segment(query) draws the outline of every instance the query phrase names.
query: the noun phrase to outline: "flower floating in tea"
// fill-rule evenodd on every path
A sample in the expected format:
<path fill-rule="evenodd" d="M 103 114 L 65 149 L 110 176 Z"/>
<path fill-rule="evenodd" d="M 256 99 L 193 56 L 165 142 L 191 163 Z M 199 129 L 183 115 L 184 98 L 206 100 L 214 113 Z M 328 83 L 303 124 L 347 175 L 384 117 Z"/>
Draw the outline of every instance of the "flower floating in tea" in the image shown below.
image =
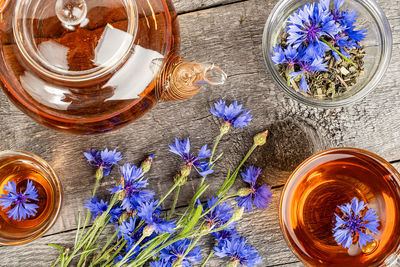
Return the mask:
<path fill-rule="evenodd" d="M 38 192 L 31 180 L 27 180 L 26 190 L 23 193 L 21 189 L 18 193 L 16 183 L 13 181 L 9 181 L 4 187 L 4 191 L 8 191 L 8 193 L 0 196 L 0 204 L 3 210 L 10 208 L 7 212 L 8 217 L 16 220 L 20 221 L 35 215 L 37 211 L 38 205 L 33 202 L 40 200 L 38 198 Z"/>
<path fill-rule="evenodd" d="M 306 95 L 317 97 L 333 97 L 346 91 L 357 82 L 359 76 L 363 73 L 364 55 L 363 48 L 360 43 L 366 37 L 367 29 L 356 30 L 357 11 L 342 10 L 344 0 L 334 0 L 334 7 L 330 8 L 330 0 L 322 0 L 314 3 L 307 3 L 289 17 L 286 29 L 282 32 L 280 43 L 272 48 L 271 57 L 272 62 L 278 66 L 279 72 L 289 86 Z"/>
<path fill-rule="evenodd" d="M 265 185 L 259 186 L 257 184 L 257 180 L 261 172 L 260 168 L 256 169 L 254 166 L 251 166 L 241 173 L 243 181 L 249 184 L 251 188 L 243 188 L 239 190 L 237 201 L 239 206 L 244 207 L 246 211 L 253 211 L 253 204 L 259 209 L 264 209 L 268 207 L 271 202 L 272 193 L 270 192 L 270 188 Z"/>
<path fill-rule="evenodd" d="M 362 201 L 358 201 L 358 198 L 353 198 L 351 202 L 344 205 L 338 207 L 342 212 L 341 216 L 335 213 L 336 223 L 334 229 L 334 237 L 337 243 L 345 248 L 349 248 L 350 246 L 358 241 L 358 247 L 363 248 L 369 241 L 370 243 L 374 239 L 369 232 L 376 234 L 380 233 L 378 232 L 379 221 L 378 217 L 373 209 L 364 209 L 368 206 Z"/>

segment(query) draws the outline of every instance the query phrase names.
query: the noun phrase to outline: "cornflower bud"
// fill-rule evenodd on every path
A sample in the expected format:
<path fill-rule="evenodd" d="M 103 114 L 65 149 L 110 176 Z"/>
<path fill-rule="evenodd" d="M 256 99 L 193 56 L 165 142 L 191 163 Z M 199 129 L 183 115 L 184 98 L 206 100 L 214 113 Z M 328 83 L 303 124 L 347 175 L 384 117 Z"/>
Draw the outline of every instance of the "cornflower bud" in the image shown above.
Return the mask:
<path fill-rule="evenodd" d="M 146 173 L 150 171 L 153 160 L 153 154 L 150 154 L 152 155 L 148 156 L 146 160 L 142 162 L 141 166 L 143 174 L 144 173 Z"/>
<path fill-rule="evenodd" d="M 99 167 L 96 172 L 96 178 L 97 180 L 101 180 L 103 177 L 103 167 Z"/>
<path fill-rule="evenodd" d="M 221 126 L 220 131 L 220 133 L 223 134 L 227 134 L 229 131 L 231 127 L 231 123 L 230 122 L 226 122 Z"/>
<path fill-rule="evenodd" d="M 143 237 L 148 237 L 152 235 L 154 231 L 153 227 L 149 226 L 146 226 L 143 230 Z"/>
<path fill-rule="evenodd" d="M 213 227 L 213 226 L 207 223 L 203 225 L 202 225 L 200 229 L 200 233 L 202 234 L 207 232 L 211 230 Z"/>
<path fill-rule="evenodd" d="M 267 130 L 259 134 L 257 134 L 254 138 L 254 144 L 257 146 L 261 146 L 265 144 L 266 142 L 266 141 L 269 131 Z"/>
<path fill-rule="evenodd" d="M 239 262 L 237 261 L 239 260 L 234 260 L 230 262 L 227 266 L 228 267 L 237 267 Z"/>
<path fill-rule="evenodd" d="M 237 194 L 239 197 L 243 197 L 248 196 L 251 192 L 250 188 L 242 188 L 238 190 Z"/>
<path fill-rule="evenodd" d="M 119 224 L 120 223 L 127 221 L 128 217 L 129 219 L 129 214 L 126 212 L 125 212 L 120 216 L 119 220 Z"/>
<path fill-rule="evenodd" d="M 122 191 L 117 192 L 117 197 L 119 201 L 121 201 L 126 197 L 126 193 L 125 190 L 120 190 Z"/>
<path fill-rule="evenodd" d="M 238 221 L 243 217 L 244 211 L 244 207 L 240 207 L 242 208 L 237 209 L 233 214 L 231 219 L 230 220 L 231 223 Z"/>
<path fill-rule="evenodd" d="M 191 171 L 191 165 L 186 165 L 181 171 L 181 175 L 185 177 L 188 177 L 190 175 Z"/>

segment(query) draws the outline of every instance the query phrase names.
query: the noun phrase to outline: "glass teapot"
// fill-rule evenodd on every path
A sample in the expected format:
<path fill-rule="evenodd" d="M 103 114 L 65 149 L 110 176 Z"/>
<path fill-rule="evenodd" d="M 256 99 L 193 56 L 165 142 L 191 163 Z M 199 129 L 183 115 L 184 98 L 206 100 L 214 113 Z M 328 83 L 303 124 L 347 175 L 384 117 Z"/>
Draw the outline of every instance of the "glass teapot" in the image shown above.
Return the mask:
<path fill-rule="evenodd" d="M 0 76 L 3 89 L 9 98 L 24 112 L 39 122 L 52 128 L 73 133 L 84 134 L 99 133 L 115 129 L 135 120 L 154 106 L 158 101 L 181 100 L 189 98 L 198 92 L 203 84 L 219 85 L 225 82 L 226 75 L 220 68 L 211 63 L 201 64 L 187 61 L 178 55 L 180 39 L 176 13 L 170 0 L 0 0 L 0 51 Z"/>

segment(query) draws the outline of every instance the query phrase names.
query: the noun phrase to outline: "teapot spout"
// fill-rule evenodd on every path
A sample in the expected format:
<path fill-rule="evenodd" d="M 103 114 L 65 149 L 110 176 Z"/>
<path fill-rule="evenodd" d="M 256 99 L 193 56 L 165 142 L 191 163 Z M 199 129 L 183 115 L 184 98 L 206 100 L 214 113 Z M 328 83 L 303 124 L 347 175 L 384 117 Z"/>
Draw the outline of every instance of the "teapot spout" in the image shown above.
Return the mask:
<path fill-rule="evenodd" d="M 161 101 L 180 100 L 184 100 L 190 98 L 199 92 L 202 86 L 206 84 L 215 86 L 224 84 L 227 78 L 226 73 L 219 67 L 212 63 L 200 63 L 190 62 L 180 57 L 177 57 L 163 69 L 160 82 L 161 88 L 159 88 L 159 98 Z"/>

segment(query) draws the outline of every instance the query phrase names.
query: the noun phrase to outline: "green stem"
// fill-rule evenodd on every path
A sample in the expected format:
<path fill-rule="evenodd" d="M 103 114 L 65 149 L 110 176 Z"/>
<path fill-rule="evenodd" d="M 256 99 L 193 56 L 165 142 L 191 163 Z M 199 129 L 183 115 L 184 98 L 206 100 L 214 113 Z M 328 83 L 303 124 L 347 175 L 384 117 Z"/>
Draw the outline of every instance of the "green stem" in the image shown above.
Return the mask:
<path fill-rule="evenodd" d="M 214 250 L 211 250 L 208 256 L 202 264 L 201 267 L 205 267 L 207 263 L 214 254 Z"/>
<path fill-rule="evenodd" d="M 172 216 L 175 212 L 176 205 L 179 197 L 181 185 L 180 187 L 179 185 L 176 189 L 174 199 L 172 206 L 170 210 L 170 212 L 167 218 L 167 220 L 170 220 Z"/>
<path fill-rule="evenodd" d="M 181 175 L 180 177 L 171 188 L 167 193 L 167 194 L 164 195 L 163 198 L 161 198 L 159 202 L 156 207 L 156 208 L 160 206 L 163 201 L 165 201 L 166 198 L 179 186 L 180 186 L 180 185 L 182 181 L 185 177 Z"/>
<path fill-rule="evenodd" d="M 142 235 L 140 239 L 135 243 L 129 251 L 123 258 L 116 266 L 116 267 L 120 267 L 125 264 L 128 259 L 132 256 L 132 253 L 134 250 L 146 237 L 145 235 Z"/>
<path fill-rule="evenodd" d="M 226 194 L 232 186 L 234 183 L 240 170 L 243 165 L 248 159 L 254 151 L 258 146 L 257 144 L 253 144 L 252 146 L 243 159 L 239 165 L 236 169 L 234 173 L 228 177 L 216 195 L 220 198 L 226 195 Z"/>
<path fill-rule="evenodd" d="M 237 175 L 243 165 L 248 159 L 258 146 L 259 145 L 253 144 L 249 151 L 248 151 L 246 155 L 237 168 L 234 173 L 235 176 L 235 174 Z"/>
<path fill-rule="evenodd" d="M 326 44 L 333 50 L 338 54 L 344 59 L 351 64 L 355 66 L 357 66 L 353 61 L 344 55 L 334 47 L 326 40 L 323 38 L 319 39 Z"/>
<path fill-rule="evenodd" d="M 209 164 L 213 163 L 212 162 L 213 157 L 215 153 L 217 147 L 224 134 L 224 133 L 221 132 L 216 138 L 216 140 L 215 140 L 211 154 L 211 156 L 209 160 Z"/>

